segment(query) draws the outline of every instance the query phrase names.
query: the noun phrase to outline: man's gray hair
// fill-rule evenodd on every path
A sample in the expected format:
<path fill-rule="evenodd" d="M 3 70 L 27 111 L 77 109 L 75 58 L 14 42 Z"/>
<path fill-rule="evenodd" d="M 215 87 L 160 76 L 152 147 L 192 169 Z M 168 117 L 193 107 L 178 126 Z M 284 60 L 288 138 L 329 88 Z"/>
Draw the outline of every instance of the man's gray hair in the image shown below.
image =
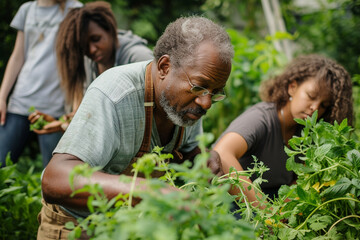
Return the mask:
<path fill-rule="evenodd" d="M 157 62 L 160 57 L 166 54 L 170 56 L 170 61 L 177 67 L 182 65 L 193 64 L 196 57 L 195 53 L 197 49 L 202 42 L 209 41 L 218 49 L 220 61 L 227 64 L 231 63 L 231 59 L 233 58 L 234 52 L 229 36 L 223 27 L 204 17 L 194 16 L 182 17 L 169 24 L 162 35 L 158 40 L 154 49 L 154 55 Z"/>

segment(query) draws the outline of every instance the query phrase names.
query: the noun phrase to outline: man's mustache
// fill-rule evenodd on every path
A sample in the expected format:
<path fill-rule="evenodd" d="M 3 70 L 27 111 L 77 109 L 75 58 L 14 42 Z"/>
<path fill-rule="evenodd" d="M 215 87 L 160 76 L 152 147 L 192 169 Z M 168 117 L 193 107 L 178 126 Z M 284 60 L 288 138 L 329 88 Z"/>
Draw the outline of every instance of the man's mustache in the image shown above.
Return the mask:
<path fill-rule="evenodd" d="M 208 111 L 200 107 L 196 107 L 195 109 L 193 108 L 189 108 L 191 109 L 186 110 L 186 112 L 196 115 L 205 115 L 207 112 Z"/>

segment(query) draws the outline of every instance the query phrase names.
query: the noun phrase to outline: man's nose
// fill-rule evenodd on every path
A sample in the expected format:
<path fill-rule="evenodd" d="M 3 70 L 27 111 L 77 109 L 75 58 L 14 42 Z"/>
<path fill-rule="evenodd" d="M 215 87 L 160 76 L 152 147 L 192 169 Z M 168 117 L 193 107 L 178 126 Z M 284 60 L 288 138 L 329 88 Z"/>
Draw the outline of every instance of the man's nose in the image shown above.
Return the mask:
<path fill-rule="evenodd" d="M 210 108 L 212 104 L 211 95 L 209 94 L 208 95 L 202 96 L 200 96 L 196 97 L 195 102 L 197 104 L 203 108 L 205 110 L 211 109 Z"/>

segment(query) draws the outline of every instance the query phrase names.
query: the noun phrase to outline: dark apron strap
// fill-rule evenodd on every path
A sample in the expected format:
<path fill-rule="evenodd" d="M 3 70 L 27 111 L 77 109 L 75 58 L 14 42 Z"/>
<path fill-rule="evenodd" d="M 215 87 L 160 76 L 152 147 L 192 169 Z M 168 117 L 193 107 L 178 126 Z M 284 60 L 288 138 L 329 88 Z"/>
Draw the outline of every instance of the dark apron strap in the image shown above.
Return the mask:
<path fill-rule="evenodd" d="M 145 154 L 149 152 L 150 148 L 151 141 L 152 123 L 153 114 L 154 102 L 153 97 L 154 99 L 153 79 L 152 81 L 151 70 L 152 62 L 147 66 L 146 70 L 145 79 L 145 95 L 144 99 L 145 115 L 145 128 L 143 140 L 140 148 L 138 153 L 136 154 L 136 158 L 138 158 Z"/>
<path fill-rule="evenodd" d="M 147 66 L 146 70 L 145 81 L 145 96 L 144 100 L 145 112 L 145 128 L 143 140 L 140 148 L 138 153 L 136 154 L 136 158 L 138 158 L 142 156 L 146 153 L 150 152 L 151 143 L 152 121 L 153 117 L 154 99 L 153 101 L 154 96 L 153 81 L 151 75 L 151 70 L 152 62 Z M 182 160 L 182 155 L 181 153 L 177 151 L 180 147 L 181 145 L 184 132 L 184 127 L 180 127 L 179 130 L 176 143 L 173 151 L 176 151 L 175 155 L 179 155 L 180 156 L 176 156 Z"/>
<path fill-rule="evenodd" d="M 130 162 L 128 166 L 122 173 L 126 175 L 132 175 L 132 164 L 136 162 L 138 158 L 142 157 L 145 154 L 150 152 L 151 143 L 152 121 L 153 117 L 154 99 L 153 101 L 154 96 L 153 81 L 151 75 L 151 70 L 152 62 L 146 67 L 145 80 L 145 95 L 144 99 L 145 115 L 145 129 L 143 138 L 142 143 L 138 152 L 134 158 Z M 180 127 L 178 133 L 177 140 L 174 149 L 172 153 L 174 157 L 174 162 L 178 162 L 178 163 L 182 162 L 183 158 L 182 154 L 178 150 L 181 145 L 184 132 L 184 127 Z M 161 176 L 164 173 L 161 172 L 157 173 L 153 173 L 152 176 L 157 177 Z"/>

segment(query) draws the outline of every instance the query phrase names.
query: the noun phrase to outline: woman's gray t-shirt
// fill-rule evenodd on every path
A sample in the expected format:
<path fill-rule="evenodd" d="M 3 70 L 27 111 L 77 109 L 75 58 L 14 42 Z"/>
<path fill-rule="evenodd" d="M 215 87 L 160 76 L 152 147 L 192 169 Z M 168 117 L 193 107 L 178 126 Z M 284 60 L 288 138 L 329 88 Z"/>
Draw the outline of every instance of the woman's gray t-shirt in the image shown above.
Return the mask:
<path fill-rule="evenodd" d="M 239 160 L 239 161 L 244 170 L 252 166 L 253 160 L 253 155 L 255 156 L 267 166 L 270 170 L 264 173 L 263 178 L 269 181 L 261 185 L 262 189 L 271 188 L 276 188 L 282 185 L 291 183 L 294 179 L 294 173 L 286 169 L 286 161 L 288 157 L 284 150 L 284 145 L 281 130 L 281 126 L 277 114 L 275 103 L 261 102 L 248 109 L 234 120 L 220 137 L 220 138 L 227 133 L 233 132 L 240 134 L 246 140 L 248 147 L 248 151 Z"/>

